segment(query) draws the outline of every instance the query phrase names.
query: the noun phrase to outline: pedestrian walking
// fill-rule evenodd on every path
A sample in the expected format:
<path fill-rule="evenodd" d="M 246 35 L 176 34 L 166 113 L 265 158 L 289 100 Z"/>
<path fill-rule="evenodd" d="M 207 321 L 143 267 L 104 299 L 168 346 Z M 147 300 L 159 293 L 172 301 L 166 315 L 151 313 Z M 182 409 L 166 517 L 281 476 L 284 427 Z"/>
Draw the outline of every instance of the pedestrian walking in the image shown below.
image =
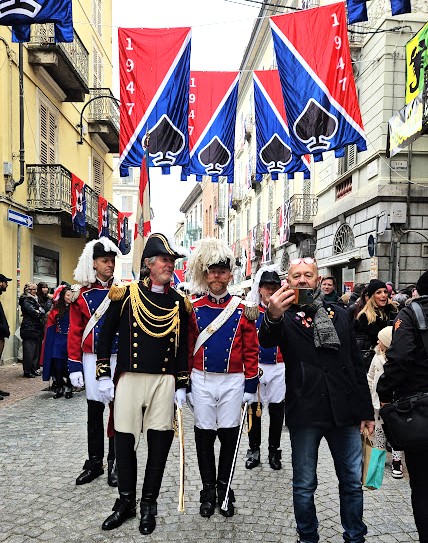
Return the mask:
<path fill-rule="evenodd" d="M 272 295 L 259 332 L 260 344 L 265 347 L 279 346 L 286 364 L 287 387 L 285 401 L 285 416 L 289 430 L 292 452 L 293 480 L 293 500 L 298 536 L 301 543 L 319 543 L 318 522 L 314 501 L 314 494 L 317 487 L 317 464 L 320 441 L 324 436 L 332 455 L 339 484 L 340 512 L 344 540 L 349 543 L 363 543 L 367 528 L 363 520 L 363 495 L 361 481 L 362 448 L 360 435 L 365 427 L 371 434 L 374 428 L 373 411 L 367 379 L 353 329 L 344 309 L 324 301 L 319 286 L 320 279 L 316 262 L 312 257 L 291 260 L 286 283 Z M 305 305 L 295 305 L 297 288 L 313 289 L 312 303 Z"/>
<path fill-rule="evenodd" d="M 3 353 L 5 343 L 5 339 L 10 337 L 10 331 L 8 321 L 5 314 L 2 304 L 0 299 L 0 361 Z M 0 274 L 0 297 L 7 290 L 8 284 L 12 279 L 7 277 L 3 274 Z M 6 391 L 0 390 L 0 401 L 6 397 L 10 395 L 10 393 Z"/>
<path fill-rule="evenodd" d="M 142 255 L 143 278 L 139 281 L 112 287 L 110 294 L 112 301 L 106 315 L 98 343 L 97 377 L 100 394 L 108 401 L 114 399 L 114 430 L 118 476 L 119 497 L 113 507 L 113 513 L 102 524 L 103 531 L 118 528 L 126 520 L 136 516 L 137 450 L 142 429 L 147 441 L 147 459 L 140 506 L 141 510 L 140 532 L 145 535 L 152 533 L 156 526 L 157 502 L 167 459 L 173 438 L 174 399 L 180 409 L 186 400 L 186 388 L 188 384 L 187 351 L 187 332 L 190 304 L 185 296 L 171 287 L 176 259 L 185 256 L 173 247 L 170 241 L 162 233 L 153 233 L 148 239 Z M 111 363 L 112 339 L 119 336 L 119 345 L 116 372 Z"/>
<path fill-rule="evenodd" d="M 96 379 L 96 350 L 99 340 L 99 335 L 110 300 L 107 295 L 114 280 L 115 260 L 121 253 L 114 243 L 105 237 L 86 243 L 74 273 L 74 278 L 80 284 L 72 286 L 73 294 L 69 312 L 70 326 L 67 340 L 68 366 L 72 387 L 85 387 L 87 402 L 87 424 L 88 458 L 84 464 L 82 473 L 76 478 L 76 485 L 88 484 L 104 473 L 103 461 L 104 455 L 104 426 L 103 415 L 105 407 L 104 400 L 99 391 Z M 114 440 L 110 437 L 107 460 L 108 470 L 108 485 L 117 487 L 117 476 L 115 465 Z M 116 363 L 117 337 L 112 346 L 111 366 L 113 371 Z"/>
<path fill-rule="evenodd" d="M 270 467 L 275 470 L 282 469 L 280 443 L 282 430 L 284 422 L 284 401 L 286 389 L 285 376 L 285 367 L 281 352 L 278 347 L 267 348 L 259 346 L 259 380 L 257 401 L 251 405 L 252 414 L 249 418 L 249 448 L 247 452 L 246 469 L 252 469 L 260 464 L 261 426 L 261 420 L 263 407 L 267 407 L 269 414 L 268 460 Z M 256 327 L 258 332 L 271 296 L 275 292 L 280 288 L 281 282 L 278 272 L 278 265 L 260 267 L 255 276 L 253 284 L 247 300 L 258 305 L 260 313 L 256 323 Z"/>
<path fill-rule="evenodd" d="M 204 238 L 197 243 L 189 258 L 188 267 L 192 291 L 207 293 L 194 301 L 189 327 L 189 367 L 191 371 L 191 388 L 187 399 L 194 412 L 194 430 L 198 463 L 203 487 L 200 493 L 200 515 L 208 518 L 215 512 L 216 498 L 221 508 L 225 498 L 228 502 L 226 510 L 220 509 L 220 513 L 226 517 L 234 516 L 234 491 L 227 488 L 239 432 L 241 409 L 242 403 L 254 404 L 258 381 L 258 341 L 255 323 L 258 313 L 257 306 L 250 308 L 244 306 L 240 297 L 230 295 L 228 288 L 235 262 L 234 254 L 224 242 L 215 238 Z M 217 478 L 214 445 L 217 435 L 220 442 Z"/>

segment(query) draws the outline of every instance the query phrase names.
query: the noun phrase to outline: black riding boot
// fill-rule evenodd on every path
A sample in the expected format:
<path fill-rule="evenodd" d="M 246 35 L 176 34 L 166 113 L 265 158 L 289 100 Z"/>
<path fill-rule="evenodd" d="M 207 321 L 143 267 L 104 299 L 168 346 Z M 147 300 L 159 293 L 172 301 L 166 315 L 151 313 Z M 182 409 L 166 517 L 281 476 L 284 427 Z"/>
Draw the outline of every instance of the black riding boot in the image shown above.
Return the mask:
<path fill-rule="evenodd" d="M 134 449 L 134 438 L 133 434 L 117 432 L 115 434 L 116 457 L 118 477 L 119 497 L 116 501 L 112 509 L 114 512 L 106 519 L 102 525 L 102 530 L 111 530 L 117 528 L 126 520 L 136 516 L 136 492 L 137 470 L 137 462 L 136 453 Z"/>
<path fill-rule="evenodd" d="M 228 495 L 228 503 L 226 511 L 221 508 L 226 496 L 227 487 L 232 467 L 234 454 L 239 433 L 239 427 L 234 427 L 232 428 L 219 428 L 217 431 L 221 445 L 218 467 L 217 488 L 218 503 L 220 507 L 220 513 L 226 517 L 232 517 L 234 514 L 234 508 L 233 504 L 235 501 L 234 492 L 230 488 Z"/>
<path fill-rule="evenodd" d="M 141 505 L 141 519 L 139 527 L 140 533 L 147 535 L 153 532 L 156 526 L 157 502 L 167 459 L 174 435 L 173 430 L 160 431 L 149 429 L 147 432 L 148 455 L 142 492 Z M 120 483 L 120 472 L 119 474 L 119 485 Z"/>
<path fill-rule="evenodd" d="M 200 516 L 208 518 L 214 514 L 216 502 L 216 469 L 215 462 L 214 445 L 216 438 L 216 430 L 210 430 L 200 429 L 194 426 L 195 440 L 198 462 L 203 488 L 200 493 Z"/>
<path fill-rule="evenodd" d="M 261 415 L 259 418 L 256 414 L 257 408 L 258 403 L 254 403 L 251 405 L 252 411 L 252 418 L 251 429 L 248 433 L 249 441 L 249 449 L 247 450 L 246 463 L 245 465 L 247 469 L 252 469 L 260 464 L 260 455 L 261 433 Z M 249 418 L 248 423 L 249 425 Z"/>
<path fill-rule="evenodd" d="M 103 421 L 104 403 L 91 400 L 87 400 L 88 411 L 87 432 L 89 460 L 86 461 L 83 467 L 83 471 L 76 480 L 76 484 L 80 485 L 92 482 L 96 478 L 104 473 L 103 467 L 104 447 L 104 426 Z"/>
<path fill-rule="evenodd" d="M 279 403 L 270 403 L 269 406 L 270 423 L 269 428 L 269 463 L 272 469 L 279 470 L 282 468 L 281 459 L 281 450 L 279 449 L 282 429 L 284 421 L 284 402 Z"/>
<path fill-rule="evenodd" d="M 115 442 L 114 437 L 109 437 L 109 450 L 107 458 L 108 470 L 108 485 L 112 487 L 117 487 L 118 485 L 117 467 L 115 457 Z"/>

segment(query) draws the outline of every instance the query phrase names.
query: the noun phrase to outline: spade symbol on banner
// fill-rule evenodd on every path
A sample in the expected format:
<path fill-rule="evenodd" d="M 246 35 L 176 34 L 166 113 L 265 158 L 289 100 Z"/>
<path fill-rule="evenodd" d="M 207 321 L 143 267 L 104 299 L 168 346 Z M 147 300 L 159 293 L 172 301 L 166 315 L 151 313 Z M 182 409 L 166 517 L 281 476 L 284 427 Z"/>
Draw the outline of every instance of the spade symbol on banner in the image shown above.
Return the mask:
<path fill-rule="evenodd" d="M 83 197 L 82 192 L 76 189 L 76 213 L 81 213 L 83 210 Z"/>
<path fill-rule="evenodd" d="M 207 175 L 222 175 L 223 170 L 227 166 L 231 159 L 231 153 L 218 137 L 219 136 L 214 136 L 214 138 L 202 149 L 198 155 L 199 162 L 204 166 Z"/>
<path fill-rule="evenodd" d="M 279 135 L 275 133 L 266 145 L 261 150 L 259 154 L 261 160 L 266 166 L 269 173 L 277 172 L 281 173 L 285 167 L 292 159 L 292 155 L 290 147 L 285 144 L 279 136 Z"/>
<path fill-rule="evenodd" d="M 296 135 L 302 142 L 306 144 L 308 150 L 312 153 L 315 151 L 328 151 L 331 144 L 328 140 L 332 138 L 337 131 L 338 126 L 338 122 L 337 118 L 320 105 L 315 99 L 310 98 L 302 112 L 294 124 L 294 131 Z"/>
<path fill-rule="evenodd" d="M 176 156 L 183 150 L 185 143 L 185 138 L 182 132 L 176 128 L 166 114 L 164 114 L 149 132 L 149 154 L 152 159 L 153 166 L 173 166 L 176 160 Z"/>

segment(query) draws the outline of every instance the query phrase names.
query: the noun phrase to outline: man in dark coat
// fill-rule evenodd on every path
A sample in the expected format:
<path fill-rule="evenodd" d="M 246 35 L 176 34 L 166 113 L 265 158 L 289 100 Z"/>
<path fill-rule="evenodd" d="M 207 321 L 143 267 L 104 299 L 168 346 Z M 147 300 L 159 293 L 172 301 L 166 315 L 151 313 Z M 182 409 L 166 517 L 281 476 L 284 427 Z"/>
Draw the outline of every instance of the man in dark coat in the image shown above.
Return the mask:
<path fill-rule="evenodd" d="M 8 323 L 1 301 L 0 302 L 0 360 L 1 358 L 5 343 L 5 338 L 8 338 L 10 336 L 10 332 Z M 3 274 L 0 274 L 0 297 L 4 291 L 5 292 L 8 286 L 8 282 L 12 279 L 7 277 Z M 10 393 L 5 391 L 0 390 L 0 402 L 5 397 L 10 395 Z"/>
<path fill-rule="evenodd" d="M 291 260 L 287 283 L 272 295 L 259 332 L 260 345 L 267 347 L 278 345 L 286 362 L 286 377 L 285 416 L 289 429 L 292 451 L 293 477 L 293 501 L 298 533 L 301 543 L 315 543 L 319 542 L 318 523 L 314 502 L 314 495 L 317 485 L 317 475 L 316 471 L 319 445 L 322 438 L 326 439 L 335 464 L 336 473 L 339 481 L 340 509 L 344 540 L 350 543 L 363 543 L 367 528 L 363 521 L 363 497 L 361 481 L 361 469 L 362 453 L 360 434 L 366 427 L 371 434 L 374 428 L 374 415 L 364 367 L 352 327 L 344 309 L 324 302 L 319 286 L 320 278 L 315 260 L 311 258 Z M 294 304 L 296 288 L 314 289 L 312 304 L 303 306 Z"/>
<path fill-rule="evenodd" d="M 144 279 L 127 284 L 113 286 L 110 293 L 111 303 L 107 311 L 98 342 L 97 378 L 100 392 L 108 400 L 114 398 L 114 429 L 119 495 L 113 508 L 113 513 L 103 523 L 102 530 L 111 530 L 120 526 L 125 520 L 136 516 L 137 449 L 142 428 L 146 437 L 148 450 L 146 468 L 142 492 L 140 530 L 141 534 L 151 534 L 156 527 L 157 501 L 167 459 L 173 438 L 174 398 L 179 408 L 186 400 L 186 388 L 188 384 L 187 351 L 187 325 L 191 307 L 184 295 L 171 288 L 175 260 L 183 256 L 174 250 L 166 237 L 155 232 L 148 238 L 142 257 L 142 263 L 145 267 Z M 119 336 L 117 364 L 113 377 L 110 366 L 110 357 L 113 337 Z"/>

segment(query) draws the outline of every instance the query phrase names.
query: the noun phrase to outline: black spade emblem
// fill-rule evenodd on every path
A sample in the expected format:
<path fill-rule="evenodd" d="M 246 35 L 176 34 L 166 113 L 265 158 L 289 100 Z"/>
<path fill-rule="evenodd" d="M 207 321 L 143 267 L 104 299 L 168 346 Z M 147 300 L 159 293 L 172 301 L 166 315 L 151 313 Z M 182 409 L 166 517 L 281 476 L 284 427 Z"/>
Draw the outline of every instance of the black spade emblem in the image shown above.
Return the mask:
<path fill-rule="evenodd" d="M 173 166 L 176 160 L 176 156 L 183 150 L 185 143 L 185 138 L 182 132 L 174 126 L 168 116 L 164 114 L 149 132 L 149 144 L 148 149 L 150 157 L 152 157 L 152 162 L 153 166 Z"/>
<path fill-rule="evenodd" d="M 294 131 L 297 137 L 307 146 L 308 150 L 312 153 L 317 150 L 322 151 L 327 151 L 330 147 L 330 143 L 328 140 L 332 138 L 336 132 L 338 127 L 338 121 L 336 117 L 330 113 L 315 100 L 311 98 L 302 112 L 294 124 Z"/>
<path fill-rule="evenodd" d="M 127 255 L 130 251 L 131 248 L 131 244 L 127 236 L 128 226 L 128 219 L 129 218 L 125 217 L 121 225 L 120 232 L 120 237 L 119 244 L 118 246 L 123 255 Z"/>
<path fill-rule="evenodd" d="M 282 173 L 286 165 L 290 163 L 292 156 L 290 147 L 284 143 L 277 133 L 275 133 L 262 149 L 259 154 L 261 160 L 266 166 L 269 173 Z"/>
<path fill-rule="evenodd" d="M 210 142 L 202 149 L 198 155 L 199 162 L 204 166 L 207 175 L 221 175 L 225 167 L 227 166 L 231 159 L 231 153 L 218 137 L 219 136 L 214 136 Z"/>

